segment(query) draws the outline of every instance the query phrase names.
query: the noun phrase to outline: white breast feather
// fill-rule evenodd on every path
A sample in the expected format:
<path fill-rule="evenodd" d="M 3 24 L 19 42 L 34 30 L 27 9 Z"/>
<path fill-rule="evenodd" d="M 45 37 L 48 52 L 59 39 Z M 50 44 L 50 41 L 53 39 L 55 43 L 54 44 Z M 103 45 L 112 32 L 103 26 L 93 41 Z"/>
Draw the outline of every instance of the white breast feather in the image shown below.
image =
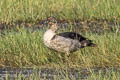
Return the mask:
<path fill-rule="evenodd" d="M 49 31 L 46 31 L 43 37 L 43 41 L 49 43 L 50 43 L 50 40 L 55 36 L 53 35 L 57 35 L 51 30 L 47 30 Z"/>

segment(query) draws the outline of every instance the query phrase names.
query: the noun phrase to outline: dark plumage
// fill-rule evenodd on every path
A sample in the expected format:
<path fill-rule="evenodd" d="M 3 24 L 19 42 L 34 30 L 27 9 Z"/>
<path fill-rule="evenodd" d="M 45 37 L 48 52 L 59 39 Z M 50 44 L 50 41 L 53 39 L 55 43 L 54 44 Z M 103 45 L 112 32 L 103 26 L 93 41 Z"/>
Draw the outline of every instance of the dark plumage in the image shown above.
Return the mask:
<path fill-rule="evenodd" d="M 74 39 L 75 40 L 79 40 L 81 42 L 82 46 L 83 47 L 88 46 L 92 46 L 93 47 L 97 45 L 93 43 L 92 40 L 87 39 L 89 38 L 86 38 L 79 34 L 74 32 L 64 32 L 62 33 L 57 34 L 57 35 L 67 38 Z"/>

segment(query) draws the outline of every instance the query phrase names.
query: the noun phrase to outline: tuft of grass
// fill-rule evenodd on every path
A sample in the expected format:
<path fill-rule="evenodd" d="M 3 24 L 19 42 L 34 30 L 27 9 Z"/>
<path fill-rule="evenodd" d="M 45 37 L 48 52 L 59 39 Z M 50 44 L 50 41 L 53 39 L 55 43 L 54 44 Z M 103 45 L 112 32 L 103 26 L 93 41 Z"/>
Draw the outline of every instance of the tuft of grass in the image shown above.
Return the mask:
<path fill-rule="evenodd" d="M 0 38 L 0 65 L 3 66 L 19 67 L 44 66 L 49 65 L 49 67 L 52 66 L 59 66 L 78 67 L 98 67 L 115 66 L 119 66 L 120 62 L 120 54 L 119 56 L 120 51 L 119 46 L 120 48 L 119 42 L 120 44 L 120 35 L 116 34 L 118 33 L 109 32 L 109 33 L 107 32 L 101 35 L 86 32 L 85 36 L 91 39 L 95 41 L 93 42 L 97 44 L 97 47 L 87 47 L 79 50 L 73 53 L 71 53 L 70 57 L 66 58 L 64 53 L 59 53 L 50 49 L 47 48 L 43 43 L 43 38 L 42 40 L 43 34 L 44 32 L 39 30 L 33 31 L 35 32 L 27 31 L 27 30 L 23 28 L 24 29 L 19 29 L 18 33 L 14 31 L 4 32 L 4 35 L 1 35 Z"/>
<path fill-rule="evenodd" d="M 94 73 L 96 72 L 91 71 L 91 76 L 88 77 L 88 80 L 97 80 L 95 79 L 100 80 L 119 80 L 120 79 L 119 75 L 120 75 L 119 69 L 116 73 L 114 70 L 111 70 L 106 72 L 100 71 L 98 73 Z"/>
<path fill-rule="evenodd" d="M 34 21 L 32 22 L 39 20 L 44 19 L 49 16 L 53 16 L 59 19 L 74 20 L 79 19 L 83 20 L 90 19 L 105 19 L 109 20 L 113 19 L 115 20 L 119 20 L 120 16 L 120 5 L 119 7 L 120 0 L 56 0 L 37 0 L 0 0 L 0 22 L 4 22 L 6 23 L 20 21 Z"/>

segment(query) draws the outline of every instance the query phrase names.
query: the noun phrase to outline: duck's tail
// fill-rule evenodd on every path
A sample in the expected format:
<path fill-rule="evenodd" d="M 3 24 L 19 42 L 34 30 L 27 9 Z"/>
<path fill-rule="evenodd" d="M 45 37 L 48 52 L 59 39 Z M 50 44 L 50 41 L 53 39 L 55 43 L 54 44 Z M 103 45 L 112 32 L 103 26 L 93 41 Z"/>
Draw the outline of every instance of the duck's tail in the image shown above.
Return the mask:
<path fill-rule="evenodd" d="M 93 42 L 92 40 L 85 40 L 81 41 L 81 46 L 84 47 L 88 47 L 86 46 L 90 47 L 94 47 L 98 46 L 94 43 Z"/>

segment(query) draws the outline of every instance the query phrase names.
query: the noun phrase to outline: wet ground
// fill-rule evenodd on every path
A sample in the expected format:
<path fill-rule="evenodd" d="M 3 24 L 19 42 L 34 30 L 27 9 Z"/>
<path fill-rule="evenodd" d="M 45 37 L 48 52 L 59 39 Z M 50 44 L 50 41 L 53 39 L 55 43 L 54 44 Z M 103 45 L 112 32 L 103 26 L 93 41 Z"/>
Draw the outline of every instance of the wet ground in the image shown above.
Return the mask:
<path fill-rule="evenodd" d="M 119 21 L 115 21 L 99 20 L 92 20 L 88 21 L 90 20 L 83 21 L 79 20 L 71 21 L 61 20 L 57 20 L 57 19 L 53 17 L 50 17 L 44 20 L 39 20 L 36 22 L 25 22 L 19 21 L 12 23 L 6 23 L 8 24 L 4 23 L 0 23 L 0 31 L 2 31 L 8 29 L 15 29 L 19 27 L 24 27 L 29 30 L 34 31 L 37 29 L 42 30 L 46 28 L 50 22 L 57 22 L 58 26 L 62 29 L 66 29 L 66 28 L 70 30 L 70 31 L 79 32 L 86 32 L 88 31 L 93 33 L 102 34 L 107 31 L 108 32 L 112 32 L 110 31 L 120 33 L 120 23 Z"/>
<path fill-rule="evenodd" d="M 90 70 L 88 69 L 82 69 L 82 70 L 78 68 L 77 69 L 71 68 L 63 69 L 49 68 L 51 69 L 47 68 L 36 69 L 30 68 L 18 68 L 20 69 L 16 68 L 0 68 L 0 80 L 6 80 L 6 76 L 8 80 L 14 80 L 19 78 L 21 80 L 30 80 L 30 76 L 35 75 L 41 79 L 50 80 L 54 80 L 56 77 L 57 79 L 58 80 L 66 79 L 65 78 L 67 75 L 70 80 L 74 79 L 77 80 L 83 79 L 81 80 L 86 80 L 88 76 L 89 77 L 91 75 L 92 71 L 96 73 L 98 73 L 100 71 L 104 72 L 102 73 L 105 74 L 110 71 L 111 71 L 111 70 L 115 72 L 119 70 L 120 70 L 120 68 L 91 68 Z"/>

